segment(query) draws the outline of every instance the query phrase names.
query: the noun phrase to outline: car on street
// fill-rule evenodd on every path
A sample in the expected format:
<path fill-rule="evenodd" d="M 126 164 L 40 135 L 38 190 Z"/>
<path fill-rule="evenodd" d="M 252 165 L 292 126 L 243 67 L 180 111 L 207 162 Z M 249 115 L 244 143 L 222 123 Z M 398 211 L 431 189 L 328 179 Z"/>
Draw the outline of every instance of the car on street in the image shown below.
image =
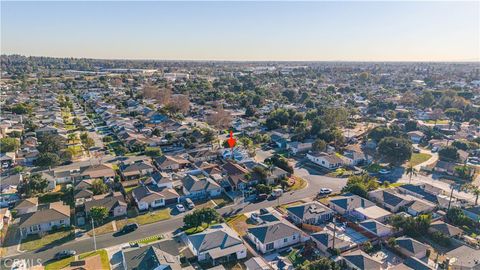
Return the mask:
<path fill-rule="evenodd" d="M 70 257 L 76 255 L 76 251 L 72 250 L 65 250 L 61 251 L 55 254 L 54 257 L 55 260 L 58 260 Z"/>
<path fill-rule="evenodd" d="M 260 194 L 259 193 L 256 197 L 256 201 L 263 201 L 267 199 L 268 197 L 268 195 L 264 193 Z"/>
<path fill-rule="evenodd" d="M 329 188 L 321 188 L 319 193 L 320 195 L 324 195 L 331 194 L 333 190 Z"/>
<path fill-rule="evenodd" d="M 271 194 L 272 197 L 275 198 L 279 197 L 283 195 L 283 190 L 281 189 L 273 189 L 272 193 Z"/>
<path fill-rule="evenodd" d="M 186 200 L 185 200 L 187 204 L 188 209 L 190 209 L 190 210 L 194 208 L 195 206 L 195 205 L 191 199 L 190 198 L 186 198 Z"/>
<path fill-rule="evenodd" d="M 390 173 L 390 171 L 386 169 L 381 169 L 381 171 L 380 169 L 378 173 L 382 175 L 385 175 Z"/>
<path fill-rule="evenodd" d="M 184 208 L 183 204 L 177 204 L 176 207 L 177 210 L 181 213 L 186 211 L 185 206 Z"/>
<path fill-rule="evenodd" d="M 137 228 L 138 230 L 139 225 L 136 223 L 130 223 L 132 224 L 128 224 L 123 227 L 120 231 L 120 233 L 124 234 L 132 232 L 136 230 Z"/>

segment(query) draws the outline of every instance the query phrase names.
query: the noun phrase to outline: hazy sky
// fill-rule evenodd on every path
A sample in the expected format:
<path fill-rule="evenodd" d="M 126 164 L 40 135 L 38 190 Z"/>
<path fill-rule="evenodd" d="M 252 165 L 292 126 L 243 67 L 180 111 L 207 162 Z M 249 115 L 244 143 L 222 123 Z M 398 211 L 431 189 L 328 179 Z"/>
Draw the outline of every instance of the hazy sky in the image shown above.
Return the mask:
<path fill-rule="evenodd" d="M 68 1 L 54 2 L 1 2 L 1 53 L 44 56 L 106 58 L 193 60 L 307 60 L 396 61 L 480 61 L 480 2 L 255 2 L 72 2 Z"/>

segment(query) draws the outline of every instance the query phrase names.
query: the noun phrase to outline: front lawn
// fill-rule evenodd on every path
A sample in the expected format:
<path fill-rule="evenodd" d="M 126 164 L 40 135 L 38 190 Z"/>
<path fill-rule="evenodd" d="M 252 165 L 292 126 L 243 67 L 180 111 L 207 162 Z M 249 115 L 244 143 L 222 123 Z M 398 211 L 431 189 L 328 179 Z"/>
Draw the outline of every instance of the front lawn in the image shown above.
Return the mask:
<path fill-rule="evenodd" d="M 295 176 L 289 179 L 293 179 L 293 181 L 292 185 L 288 187 L 288 191 L 291 191 L 298 190 L 302 189 L 306 187 L 307 183 L 303 178 Z"/>
<path fill-rule="evenodd" d="M 243 214 L 236 216 L 230 218 L 226 221 L 227 225 L 237 232 L 240 236 L 244 236 L 245 235 L 248 228 L 247 222 L 247 216 Z"/>
<path fill-rule="evenodd" d="M 97 255 L 100 255 L 100 257 L 102 265 L 102 269 L 109 270 L 110 268 L 109 258 L 106 250 L 105 249 L 101 249 L 101 250 L 94 251 L 86 253 L 81 254 L 78 256 L 79 260 L 85 259 L 85 258 Z"/>
<path fill-rule="evenodd" d="M 432 155 L 425 153 L 413 153 L 409 162 L 410 165 L 415 166 L 424 162 L 430 159 Z"/>
<path fill-rule="evenodd" d="M 65 243 L 74 239 L 74 231 L 72 229 L 59 231 L 53 233 L 47 234 L 41 237 L 38 235 L 31 235 L 26 238 L 22 240 L 21 244 L 20 249 L 24 251 L 31 251 L 51 245 L 53 246 L 58 245 Z"/>
<path fill-rule="evenodd" d="M 221 208 L 234 202 L 226 195 L 222 193 L 222 196 L 217 198 L 212 199 L 212 200 L 217 206 L 217 208 Z"/>
<path fill-rule="evenodd" d="M 57 270 L 65 268 L 69 266 L 71 262 L 75 261 L 75 256 L 73 256 L 64 259 L 52 262 L 45 265 L 45 270 Z"/>
<path fill-rule="evenodd" d="M 208 228 L 209 228 L 210 225 L 206 223 L 203 223 L 202 225 L 198 227 L 194 227 L 184 230 L 185 234 L 189 235 L 202 232 Z"/>
<path fill-rule="evenodd" d="M 102 249 L 103 250 L 99 250 L 85 253 L 78 255 L 78 260 L 82 260 L 86 258 L 98 255 L 100 256 L 102 267 L 103 270 L 110 270 L 110 265 L 108 255 L 106 250 Z M 71 257 L 67 258 L 49 263 L 45 265 L 45 270 L 57 270 L 65 268 L 69 266 L 71 262 L 75 261 L 75 259 L 76 255 Z"/>
<path fill-rule="evenodd" d="M 108 233 L 115 231 L 114 230 L 112 223 L 113 222 L 109 222 L 107 223 L 97 227 L 95 227 L 95 234 L 96 236 Z M 90 236 L 93 236 L 93 230 L 91 230 L 86 233 Z"/>
<path fill-rule="evenodd" d="M 131 223 L 138 223 L 139 225 L 143 225 L 153 223 L 164 220 L 170 219 L 171 217 L 170 213 L 171 209 L 169 208 L 151 212 L 146 212 L 148 213 L 138 215 L 138 216 L 127 219 L 116 220 L 116 225 L 118 230 L 119 230 L 125 225 Z"/>
<path fill-rule="evenodd" d="M 299 250 L 297 249 L 293 249 L 287 256 L 288 259 L 290 260 L 294 267 L 296 267 L 303 264 L 305 262 L 305 258 L 301 255 Z"/>
<path fill-rule="evenodd" d="M 165 208 L 167 209 L 164 209 L 152 212 L 149 212 L 145 214 L 135 217 L 133 222 L 136 222 L 141 225 L 158 222 L 159 221 L 166 220 L 171 218 L 170 211 L 172 210 L 169 208 Z"/>

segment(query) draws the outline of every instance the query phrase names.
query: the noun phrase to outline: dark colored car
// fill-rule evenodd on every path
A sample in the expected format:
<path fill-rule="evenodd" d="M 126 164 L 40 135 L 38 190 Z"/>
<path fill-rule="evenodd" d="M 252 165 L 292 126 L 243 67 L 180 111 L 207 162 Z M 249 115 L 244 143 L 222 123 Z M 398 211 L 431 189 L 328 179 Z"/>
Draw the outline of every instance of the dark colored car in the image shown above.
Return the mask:
<path fill-rule="evenodd" d="M 63 250 L 65 251 L 61 251 L 55 254 L 54 257 L 55 260 L 58 260 L 70 257 L 76 255 L 76 251 L 72 250 Z"/>
<path fill-rule="evenodd" d="M 138 224 L 134 223 L 130 223 L 132 224 L 128 224 L 123 227 L 120 232 L 123 234 L 129 233 L 134 231 L 139 228 Z"/>
<path fill-rule="evenodd" d="M 266 194 L 258 194 L 256 198 L 257 201 L 262 201 L 267 199 L 268 197 L 268 195 Z"/>

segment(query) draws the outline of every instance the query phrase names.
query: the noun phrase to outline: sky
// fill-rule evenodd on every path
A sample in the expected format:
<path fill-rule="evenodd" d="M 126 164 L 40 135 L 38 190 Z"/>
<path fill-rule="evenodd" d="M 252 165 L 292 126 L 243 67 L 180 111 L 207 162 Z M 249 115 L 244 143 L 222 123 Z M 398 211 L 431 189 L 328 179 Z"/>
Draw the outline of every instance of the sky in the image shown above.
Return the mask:
<path fill-rule="evenodd" d="M 63 1 L 49 2 L 5 1 L 1 0 L 1 53 L 40 56 L 116 59 L 201 60 L 235 60 L 322 61 L 480 61 L 480 1 L 464 2 L 393 2 L 389 1 L 377 2 L 342 1 L 336 2 L 199 2 L 175 2 L 93 1 L 85 2 Z"/>

